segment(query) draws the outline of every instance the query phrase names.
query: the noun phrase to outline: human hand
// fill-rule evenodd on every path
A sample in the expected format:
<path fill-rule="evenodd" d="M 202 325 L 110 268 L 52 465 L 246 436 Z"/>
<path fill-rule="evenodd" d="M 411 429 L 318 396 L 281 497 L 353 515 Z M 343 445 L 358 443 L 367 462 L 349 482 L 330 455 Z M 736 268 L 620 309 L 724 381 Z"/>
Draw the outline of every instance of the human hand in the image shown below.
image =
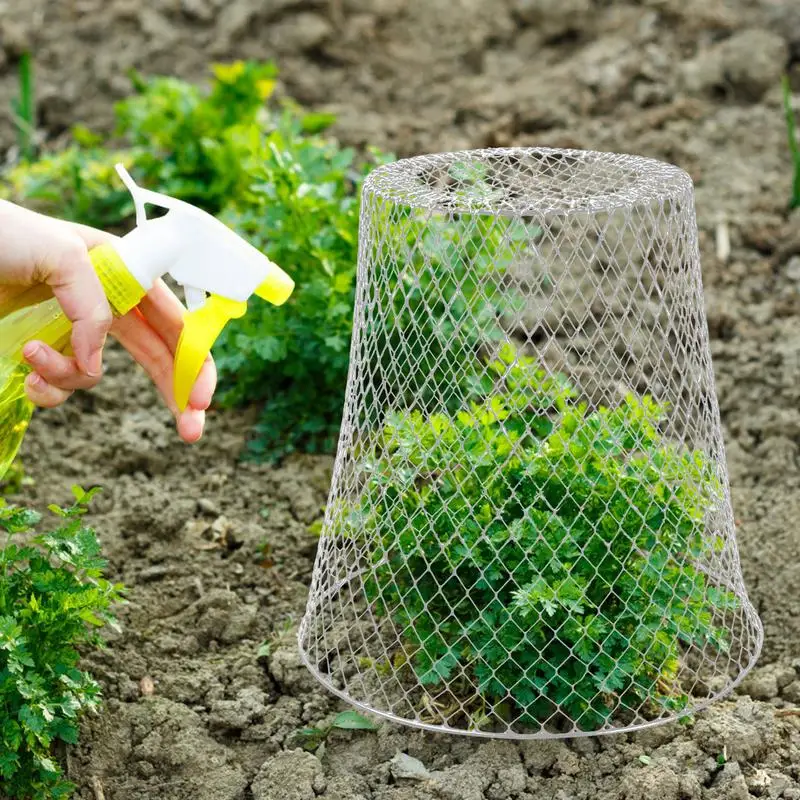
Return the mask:
<path fill-rule="evenodd" d="M 32 341 L 24 346 L 23 355 L 33 371 L 26 379 L 26 391 L 32 402 L 42 407 L 54 407 L 65 401 L 76 389 L 87 389 L 96 385 L 102 376 L 102 349 L 110 332 L 147 372 L 175 417 L 179 435 L 187 442 L 195 442 L 202 436 L 206 410 L 210 404 L 216 384 L 216 371 L 211 357 L 207 360 L 194 386 L 188 407 L 181 414 L 175 402 L 172 385 L 175 351 L 183 324 L 183 305 L 162 281 L 158 281 L 136 309 L 115 320 L 89 257 L 89 250 L 103 243 L 113 242 L 115 237 L 92 228 L 44 216 L 0 199 L 0 306 L 34 286 L 41 285 L 41 300 L 54 295 L 73 324 L 71 342 L 73 355 L 61 354 L 42 342 Z"/>

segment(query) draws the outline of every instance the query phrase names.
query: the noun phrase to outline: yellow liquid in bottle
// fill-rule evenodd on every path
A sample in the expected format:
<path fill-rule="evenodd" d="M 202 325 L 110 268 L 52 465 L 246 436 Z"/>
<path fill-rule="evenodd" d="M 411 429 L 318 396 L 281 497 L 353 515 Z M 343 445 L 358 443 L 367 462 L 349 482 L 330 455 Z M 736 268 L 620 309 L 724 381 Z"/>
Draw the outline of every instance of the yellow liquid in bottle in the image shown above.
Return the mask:
<path fill-rule="evenodd" d="M 24 381 L 30 370 L 27 366 L 4 358 L 0 358 L 0 480 L 4 476 L 16 456 L 29 424 L 34 407 L 25 394 Z"/>

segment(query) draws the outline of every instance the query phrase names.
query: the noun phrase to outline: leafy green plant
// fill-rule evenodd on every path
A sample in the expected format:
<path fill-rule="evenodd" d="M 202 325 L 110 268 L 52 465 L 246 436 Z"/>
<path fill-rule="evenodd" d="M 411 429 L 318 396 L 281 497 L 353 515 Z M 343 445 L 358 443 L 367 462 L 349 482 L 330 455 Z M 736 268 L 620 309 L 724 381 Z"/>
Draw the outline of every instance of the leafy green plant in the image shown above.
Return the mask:
<path fill-rule="evenodd" d="M 786 121 L 789 147 L 793 166 L 793 172 L 792 193 L 790 201 L 790 209 L 800 208 L 800 144 L 798 140 L 795 113 L 792 102 L 792 91 L 788 76 L 784 76 L 782 82 L 783 104 Z"/>
<path fill-rule="evenodd" d="M 251 450 L 257 455 L 269 457 L 299 449 L 309 452 L 333 450 L 338 434 L 348 366 L 353 311 L 358 237 L 358 188 L 367 168 L 356 164 L 356 153 L 322 137 L 305 133 L 303 118 L 287 109 L 263 144 L 257 176 L 246 202 L 227 208 L 221 218 L 289 272 L 297 284 L 292 298 L 281 308 L 254 305 L 248 315 L 224 331 L 214 352 L 221 374 L 228 380 L 223 402 L 234 405 L 256 400 L 265 406 Z"/>
<path fill-rule="evenodd" d="M 133 170 L 143 183 L 216 214 L 229 205 L 243 200 L 257 179 L 264 143 L 263 138 L 277 125 L 276 113 L 267 113 L 264 105 L 274 89 L 277 70 L 272 63 L 235 62 L 213 65 L 212 71 L 214 79 L 209 90 L 205 91 L 192 84 L 166 77 L 145 80 L 134 74 L 133 78 L 137 93 L 117 105 L 118 134 L 129 144 L 134 154 Z"/>
<path fill-rule="evenodd" d="M 366 590 L 376 614 L 390 617 L 404 640 L 408 669 L 439 699 L 446 690 L 454 696 L 453 709 L 464 706 L 459 694 L 477 686 L 484 706 L 470 710 L 478 725 L 500 718 L 530 725 L 555 722 L 588 730 L 599 728 L 615 714 L 649 705 L 679 711 L 688 701 L 675 684 L 683 645 L 708 646 L 724 652 L 729 646 L 717 620 L 737 602 L 732 594 L 713 587 L 697 565 L 710 551 L 705 515 L 721 501 L 722 489 L 711 464 L 700 452 L 686 452 L 664 440 L 657 427 L 665 411 L 649 398 L 628 395 L 619 407 L 590 410 L 565 378 L 547 373 L 507 344 L 489 364 L 495 384 L 483 397 L 455 413 L 422 414 L 415 410 L 389 416 L 360 503 L 343 516 L 351 537 L 373 543 Z"/>
<path fill-rule="evenodd" d="M 353 710 L 347 710 L 338 714 L 330 723 L 314 727 L 303 728 L 295 732 L 293 739 L 295 743 L 310 751 L 316 750 L 327 738 L 331 731 L 335 729 L 344 730 L 356 730 L 375 731 L 378 727 L 372 720 Z"/>
<path fill-rule="evenodd" d="M 33 71 L 33 60 L 30 52 L 25 51 L 21 54 L 18 67 L 19 85 L 19 94 L 12 106 L 15 124 L 17 129 L 18 143 L 21 157 L 31 161 L 35 156 L 35 138 L 36 122 Z"/>
<path fill-rule="evenodd" d="M 52 751 L 58 743 L 75 744 L 78 734 L 78 719 L 82 712 L 98 708 L 100 697 L 99 685 L 78 666 L 79 647 L 102 644 L 96 631 L 103 626 L 116 624 L 110 609 L 122 599 L 122 588 L 102 578 L 106 565 L 93 529 L 86 526 L 82 517 L 94 492 L 74 488 L 75 504 L 66 510 L 51 506 L 61 523 L 50 533 L 35 533 L 41 517 L 33 511 L 0 502 L 0 527 L 7 536 L 0 554 L 0 781 L 4 797 L 43 800 L 69 797 L 74 787 L 66 781 Z"/>

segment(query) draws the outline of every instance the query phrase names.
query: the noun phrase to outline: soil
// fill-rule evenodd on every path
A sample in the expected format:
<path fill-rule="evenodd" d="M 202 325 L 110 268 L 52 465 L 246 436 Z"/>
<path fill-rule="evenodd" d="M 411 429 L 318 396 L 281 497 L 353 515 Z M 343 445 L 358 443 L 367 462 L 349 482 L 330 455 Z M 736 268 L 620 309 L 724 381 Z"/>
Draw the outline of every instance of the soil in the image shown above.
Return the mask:
<path fill-rule="evenodd" d="M 732 699 L 714 705 L 689 725 L 672 724 L 640 733 L 553 743 L 486 742 L 426 734 L 387 724 L 375 732 L 334 730 L 314 754 L 301 750 L 297 730 L 329 720 L 342 706 L 315 684 L 300 663 L 293 635 L 304 606 L 317 543 L 308 526 L 321 516 L 333 461 L 299 456 L 276 468 L 242 463 L 241 454 L 253 414 L 213 413 L 203 443 L 191 449 L 180 444 L 146 379 L 113 347 L 101 387 L 35 419 L 22 455 L 35 484 L 25 490 L 35 503 L 67 501 L 72 482 L 105 487 L 92 515 L 117 577 L 131 589 L 121 616 L 125 631 L 86 661 L 105 687 L 106 710 L 85 722 L 81 742 L 66 757 L 79 797 L 96 800 L 312 800 L 544 799 L 657 800 L 800 798 L 800 504 L 800 216 L 786 212 L 792 178 L 780 101 L 780 76 L 800 53 L 800 7 L 792 0 L 271 0 L 0 0 L 0 108 L 6 109 L 15 90 L 15 58 L 26 45 L 36 52 L 41 128 L 53 140 L 78 121 L 99 129 L 110 126 L 112 101 L 126 93 L 128 67 L 202 80 L 209 59 L 275 58 L 282 68 L 282 92 L 340 114 L 336 132 L 346 143 L 383 145 L 401 154 L 488 145 L 531 144 L 634 152 L 675 162 L 695 179 L 708 316 L 746 584 L 766 626 L 766 642 L 759 666 Z M 0 150 L 14 147 L 11 120 L 0 120 Z M 731 248 L 728 258 L 716 246 L 719 225 L 728 227 Z M 263 641 L 272 641 L 267 655 L 256 657 Z"/>

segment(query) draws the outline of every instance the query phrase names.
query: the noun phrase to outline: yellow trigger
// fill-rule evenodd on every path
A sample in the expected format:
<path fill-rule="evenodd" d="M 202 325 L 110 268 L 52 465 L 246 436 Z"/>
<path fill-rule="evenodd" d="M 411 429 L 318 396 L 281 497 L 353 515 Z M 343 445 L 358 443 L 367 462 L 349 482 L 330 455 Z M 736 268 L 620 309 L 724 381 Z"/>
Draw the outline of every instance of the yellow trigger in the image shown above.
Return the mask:
<path fill-rule="evenodd" d="M 228 299 L 217 295 L 210 295 L 203 306 L 184 315 L 184 326 L 176 349 L 174 375 L 174 392 L 177 405 L 181 412 L 186 409 L 193 386 L 214 343 L 229 320 L 242 317 L 247 312 L 247 303 Z"/>

